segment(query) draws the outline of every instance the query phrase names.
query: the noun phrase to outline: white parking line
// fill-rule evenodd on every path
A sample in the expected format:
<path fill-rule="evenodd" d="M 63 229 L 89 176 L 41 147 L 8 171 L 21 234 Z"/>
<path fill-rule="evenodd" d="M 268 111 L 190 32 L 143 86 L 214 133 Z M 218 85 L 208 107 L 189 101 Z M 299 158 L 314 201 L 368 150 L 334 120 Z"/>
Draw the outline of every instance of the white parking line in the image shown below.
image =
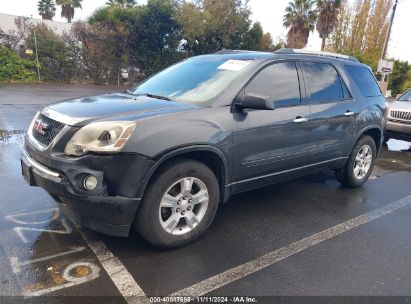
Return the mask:
<path fill-rule="evenodd" d="M 81 230 L 80 232 L 87 244 L 92 250 L 103 267 L 124 298 L 129 304 L 133 303 L 150 303 L 146 295 L 123 264 L 106 246 L 102 241 L 94 239 L 88 232 Z"/>
<path fill-rule="evenodd" d="M 172 294 L 171 296 L 186 296 L 195 297 L 204 295 L 265 268 L 313 246 L 335 237 L 360 226 L 377 219 L 407 205 L 411 204 L 411 195 L 380 208 L 347 221 L 334 226 L 330 228 L 276 250 L 214 276 Z"/>

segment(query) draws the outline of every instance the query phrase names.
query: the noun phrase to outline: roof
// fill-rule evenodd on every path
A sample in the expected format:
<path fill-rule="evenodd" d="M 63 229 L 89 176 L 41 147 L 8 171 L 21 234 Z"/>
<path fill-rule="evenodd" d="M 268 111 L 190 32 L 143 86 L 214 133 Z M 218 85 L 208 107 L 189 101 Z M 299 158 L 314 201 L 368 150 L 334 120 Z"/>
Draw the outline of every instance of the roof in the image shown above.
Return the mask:
<path fill-rule="evenodd" d="M 226 55 L 232 58 L 234 57 L 240 59 L 263 59 L 267 58 L 276 57 L 282 55 L 302 56 L 319 57 L 335 59 L 340 59 L 349 61 L 359 63 L 358 59 L 354 57 L 335 53 L 314 51 L 303 50 L 297 49 L 284 48 L 279 50 L 272 53 L 270 52 L 253 51 L 241 50 L 232 50 L 224 49 L 215 53 L 219 55 Z"/>
<path fill-rule="evenodd" d="M 325 57 L 341 59 L 348 60 L 356 62 L 360 62 L 359 61 L 356 57 L 346 55 L 329 52 L 317 51 L 304 50 L 300 49 L 283 48 L 275 52 L 277 54 L 290 54 L 307 55 Z"/>

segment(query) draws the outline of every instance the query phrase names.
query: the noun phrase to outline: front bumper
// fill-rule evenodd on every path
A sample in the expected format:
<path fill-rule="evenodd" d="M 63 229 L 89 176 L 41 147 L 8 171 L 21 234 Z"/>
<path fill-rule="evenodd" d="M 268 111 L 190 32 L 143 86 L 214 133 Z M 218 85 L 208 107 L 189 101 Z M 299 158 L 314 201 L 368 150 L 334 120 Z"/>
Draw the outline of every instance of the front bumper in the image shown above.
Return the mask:
<path fill-rule="evenodd" d="M 81 164 L 67 163 L 60 161 L 53 160 L 54 167 L 45 165 L 30 154 L 30 149 L 24 149 L 21 157 L 22 173 L 25 178 L 31 186 L 37 186 L 46 190 L 59 204 L 64 213 L 76 223 L 106 234 L 118 236 L 127 236 L 140 203 L 141 198 L 130 197 L 116 193 L 109 193 L 111 188 L 118 192 L 132 193 L 138 186 L 138 179 L 133 181 L 137 183 L 124 189 L 124 185 L 107 185 L 107 179 L 104 175 L 117 174 L 126 175 L 131 173 L 121 171 L 122 161 L 118 158 L 105 160 L 106 165 L 102 167 L 102 171 L 91 169 Z M 82 174 L 78 172 L 90 173 L 91 171 L 98 178 L 100 185 L 97 190 L 88 192 L 80 187 L 76 185 L 76 178 Z M 110 167 L 109 163 L 118 160 L 117 166 L 118 172 L 104 172 Z M 133 164 L 129 163 L 128 165 L 133 168 Z M 148 163 L 147 159 L 144 163 Z"/>
<path fill-rule="evenodd" d="M 411 122 L 402 122 L 390 120 L 388 120 L 385 132 L 385 136 L 387 137 L 404 140 L 411 141 Z"/>

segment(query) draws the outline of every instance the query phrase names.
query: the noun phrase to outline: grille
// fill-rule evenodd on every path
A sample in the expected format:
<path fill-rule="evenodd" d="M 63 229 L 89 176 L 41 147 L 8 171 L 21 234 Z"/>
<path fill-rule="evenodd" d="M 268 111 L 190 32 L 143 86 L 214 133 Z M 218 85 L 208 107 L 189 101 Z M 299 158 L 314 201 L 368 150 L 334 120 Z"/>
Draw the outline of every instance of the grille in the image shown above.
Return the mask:
<path fill-rule="evenodd" d="M 411 122 L 411 112 L 400 111 L 396 111 L 392 110 L 391 113 L 390 112 L 392 118 L 394 118 L 404 120 L 410 120 Z"/>
<path fill-rule="evenodd" d="M 33 136 L 40 144 L 44 146 L 48 146 L 54 139 L 60 131 L 64 128 L 64 124 L 57 121 L 51 119 L 41 114 L 37 117 L 36 121 L 40 121 L 46 125 L 46 128 L 43 128 L 42 131 L 44 134 L 41 133 L 36 126 L 36 124 L 34 124 L 32 131 Z"/>

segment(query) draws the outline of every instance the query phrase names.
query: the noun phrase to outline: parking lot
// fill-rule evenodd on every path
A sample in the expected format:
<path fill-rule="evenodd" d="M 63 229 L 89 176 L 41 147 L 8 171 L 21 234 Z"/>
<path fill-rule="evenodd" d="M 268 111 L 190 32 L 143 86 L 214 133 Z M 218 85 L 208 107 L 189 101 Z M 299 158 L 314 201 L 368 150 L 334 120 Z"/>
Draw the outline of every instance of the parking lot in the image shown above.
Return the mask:
<path fill-rule="evenodd" d="M 166 296 L 229 296 L 228 302 L 240 301 L 243 296 L 244 302 L 273 303 L 273 296 L 379 296 L 390 297 L 390 302 L 404 303 L 411 300 L 411 142 L 391 140 L 383 148 L 371 179 L 366 185 L 358 189 L 343 189 L 334 178 L 333 172 L 325 171 L 315 175 L 232 197 L 228 203 L 220 207 L 216 220 L 206 234 L 194 244 L 173 251 L 162 251 L 151 247 L 134 233 L 127 238 L 108 237 L 76 226 L 60 213 L 54 201 L 42 189 L 28 187 L 20 173 L 20 154 L 25 130 L 36 112 L 46 104 L 60 99 L 88 95 L 118 89 L 103 87 L 51 86 L 38 87 L 15 85 L 1 85 L 0 90 L 0 295 L 0 302 L 16 303 L 17 299 L 36 303 L 44 295 L 51 304 L 58 295 L 58 303 L 78 303 L 81 295 L 81 303 L 140 303 Z M 377 298 L 369 301 L 383 301 L 388 298 Z"/>

